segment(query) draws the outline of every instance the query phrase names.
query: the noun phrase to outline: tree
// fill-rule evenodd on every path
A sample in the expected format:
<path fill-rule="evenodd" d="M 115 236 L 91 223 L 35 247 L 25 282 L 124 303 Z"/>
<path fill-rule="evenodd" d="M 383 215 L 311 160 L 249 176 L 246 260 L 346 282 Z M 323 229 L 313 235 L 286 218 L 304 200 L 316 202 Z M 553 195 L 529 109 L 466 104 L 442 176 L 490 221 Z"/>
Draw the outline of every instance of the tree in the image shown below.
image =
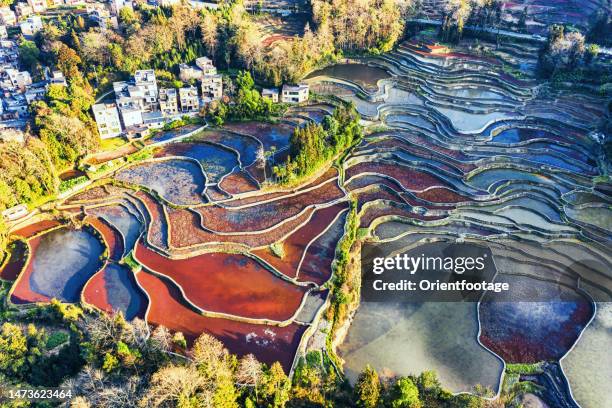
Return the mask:
<path fill-rule="evenodd" d="M 202 376 L 195 367 L 190 365 L 180 366 L 171 365 L 162 368 L 151 376 L 150 385 L 139 405 L 143 407 L 189 407 L 212 406 L 213 390 L 213 384 Z"/>
<path fill-rule="evenodd" d="M 208 52 L 213 58 L 216 54 L 218 46 L 219 38 L 217 16 L 212 12 L 206 9 L 203 13 L 203 17 L 201 22 L 200 29 L 202 37 L 202 40 Z"/>
<path fill-rule="evenodd" d="M 28 350 L 27 343 L 27 339 L 20 327 L 11 323 L 3 323 L 0 333 L 0 370 L 7 373 L 19 374 L 27 362 L 26 358 Z"/>
<path fill-rule="evenodd" d="M 163 352 L 171 351 L 172 347 L 172 336 L 169 330 L 161 325 L 156 327 L 153 331 L 151 335 L 150 341 L 153 348 Z"/>
<path fill-rule="evenodd" d="M 251 354 L 249 354 L 240 359 L 236 373 L 236 380 L 239 385 L 243 387 L 247 387 L 253 389 L 255 393 L 255 400 L 258 401 L 257 391 L 263 374 L 261 363 Z"/>
<path fill-rule="evenodd" d="M 276 408 L 282 408 L 289 400 L 289 395 L 291 383 L 279 362 L 275 362 L 266 372 L 263 379 L 261 396 L 267 401 L 268 406 Z"/>
<path fill-rule="evenodd" d="M 81 59 L 78 55 L 75 50 L 69 47 L 65 44 L 61 43 L 57 51 L 57 66 L 69 80 L 82 80 L 82 76 L 80 72 L 78 66 L 82 63 Z"/>
<path fill-rule="evenodd" d="M 464 27 L 472 11 L 472 6 L 470 0 L 448 0 L 445 7 L 445 13 L 443 23 L 441 27 L 442 38 L 446 41 L 451 41 L 456 42 L 460 40 L 462 36 Z"/>
<path fill-rule="evenodd" d="M 355 387 L 355 399 L 357 406 L 364 408 L 374 408 L 377 406 L 380 396 L 380 390 L 381 386 L 377 372 L 369 365 L 367 365 L 358 378 Z"/>
<path fill-rule="evenodd" d="M 19 44 L 19 58 L 22 69 L 32 72 L 34 72 L 39 63 L 40 51 L 34 42 L 22 39 Z"/>
<path fill-rule="evenodd" d="M 419 398 L 419 392 L 417 387 L 410 378 L 405 377 L 398 379 L 394 387 L 393 394 L 393 398 L 390 405 L 394 408 L 420 408 L 421 404 Z"/>

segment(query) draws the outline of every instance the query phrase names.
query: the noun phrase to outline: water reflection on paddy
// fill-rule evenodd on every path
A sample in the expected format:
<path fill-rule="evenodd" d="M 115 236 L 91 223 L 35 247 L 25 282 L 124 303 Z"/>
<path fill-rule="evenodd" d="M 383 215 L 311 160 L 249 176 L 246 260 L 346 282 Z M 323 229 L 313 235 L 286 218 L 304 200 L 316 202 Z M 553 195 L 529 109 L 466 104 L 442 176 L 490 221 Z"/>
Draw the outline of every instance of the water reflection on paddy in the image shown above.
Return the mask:
<path fill-rule="evenodd" d="M 378 80 L 388 78 L 391 76 L 383 69 L 362 64 L 340 64 L 324 68 L 313 72 L 307 78 L 313 78 L 319 76 L 325 76 L 348 80 L 356 83 L 368 89 L 375 89 L 377 84 Z"/>
<path fill-rule="evenodd" d="M 378 370 L 381 375 L 400 375 L 417 374 L 426 370 L 435 370 L 444 386 L 454 392 L 470 391 L 477 383 L 497 390 L 504 363 L 477 343 L 476 337 L 478 333 L 476 303 L 409 303 L 403 304 L 362 302 L 356 314 L 345 342 L 339 347 L 339 354 L 346 362 L 345 371 L 349 379 L 354 382 L 358 374 L 368 363 Z"/>

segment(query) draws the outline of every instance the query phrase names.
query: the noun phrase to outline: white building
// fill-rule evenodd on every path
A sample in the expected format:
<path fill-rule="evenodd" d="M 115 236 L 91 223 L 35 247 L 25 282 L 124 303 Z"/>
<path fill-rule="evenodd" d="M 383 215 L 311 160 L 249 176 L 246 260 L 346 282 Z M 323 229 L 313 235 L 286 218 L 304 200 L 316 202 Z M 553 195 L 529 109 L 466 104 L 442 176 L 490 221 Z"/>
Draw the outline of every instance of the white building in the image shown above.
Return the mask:
<path fill-rule="evenodd" d="M 12 88 L 15 89 L 25 90 L 25 87 L 32 84 L 31 76 L 30 76 L 29 72 L 25 71 L 19 71 L 13 68 L 5 69 L 6 76 Z"/>
<path fill-rule="evenodd" d="M 142 114 L 143 118 L 143 124 L 149 129 L 159 129 L 163 127 L 166 121 L 163 115 L 160 111 L 155 111 Z"/>
<path fill-rule="evenodd" d="M 40 16 L 33 15 L 29 17 L 24 21 L 20 23 L 20 27 L 22 32 L 24 36 L 28 36 L 30 37 L 35 35 L 39 31 L 43 28 L 42 20 Z"/>
<path fill-rule="evenodd" d="M 15 13 L 7 6 L 5 7 L 0 7 L 0 24 L 7 26 L 13 26 L 16 24 L 17 20 Z"/>
<path fill-rule="evenodd" d="M 5 25 L 0 25 L 0 39 L 6 39 L 8 38 L 8 34 L 7 29 Z"/>
<path fill-rule="evenodd" d="M 263 88 L 261 94 L 263 99 L 270 99 L 273 103 L 277 103 L 279 99 L 279 90 L 276 88 Z"/>
<path fill-rule="evenodd" d="M 157 2 L 159 6 L 164 7 L 170 7 L 176 4 L 180 4 L 180 0 L 158 0 Z"/>
<path fill-rule="evenodd" d="M 2 212 L 2 216 L 5 221 L 14 221 L 24 217 L 29 213 L 27 206 L 24 204 L 20 204 L 13 207 L 7 209 Z"/>
<path fill-rule="evenodd" d="M 159 88 L 159 101 L 160 109 L 163 115 L 169 116 L 174 115 L 178 113 L 178 106 L 177 93 L 176 89 L 172 88 Z"/>
<path fill-rule="evenodd" d="M 23 94 L 18 93 L 14 93 L 3 100 L 4 106 L 4 111 L 14 118 L 25 118 L 29 116 L 28 108 L 28 104 L 26 98 Z"/>
<path fill-rule="evenodd" d="M 179 89 L 179 94 L 180 108 L 182 112 L 186 112 L 195 111 L 199 109 L 199 101 L 197 89 L 193 86 L 188 87 L 184 87 Z"/>
<path fill-rule="evenodd" d="M 37 100 L 42 100 L 46 97 L 47 89 L 42 83 L 37 83 L 37 85 L 28 87 L 24 94 L 28 105 Z"/>
<path fill-rule="evenodd" d="M 213 63 L 213 62 L 210 58 L 206 57 L 200 57 L 195 60 L 195 62 L 196 66 L 202 71 L 204 75 L 213 75 L 217 74 L 217 70 Z"/>
<path fill-rule="evenodd" d="M 115 104 L 107 104 L 101 103 L 93 106 L 93 112 L 101 139 L 105 139 L 115 137 L 121 135 L 121 125 L 118 111 Z"/>
<path fill-rule="evenodd" d="M 191 66 L 187 64 L 181 63 L 179 66 L 179 76 L 180 80 L 184 82 L 188 82 L 192 80 L 198 80 L 202 78 L 203 74 L 202 70 L 196 67 Z"/>
<path fill-rule="evenodd" d="M 66 79 L 63 74 L 60 70 L 53 70 L 53 71 L 47 67 L 45 70 L 45 78 L 51 86 L 51 84 L 54 84 L 66 86 L 67 86 L 67 82 Z"/>
<path fill-rule="evenodd" d="M 307 101 L 309 96 L 309 86 L 306 84 L 293 85 L 289 85 L 285 84 L 282 88 L 282 94 L 281 98 L 282 102 L 287 103 L 299 103 Z"/>
<path fill-rule="evenodd" d="M 32 9 L 35 13 L 38 13 L 46 11 L 47 7 L 47 0 L 27 0 L 28 3 Z"/>
<path fill-rule="evenodd" d="M 218 74 L 213 75 L 203 75 L 201 84 L 202 96 L 205 102 L 209 102 L 213 100 L 217 100 L 222 98 L 223 85 L 222 84 L 222 75 Z"/>
<path fill-rule="evenodd" d="M 143 97 L 145 102 L 145 108 L 152 110 L 154 109 L 157 103 L 158 95 L 158 90 L 154 70 L 151 69 L 147 70 L 137 70 L 134 75 L 135 86 L 142 89 L 144 93 Z"/>
<path fill-rule="evenodd" d="M 143 124 L 143 111 L 137 106 L 126 106 L 120 108 L 121 117 L 124 128 L 129 128 L 133 126 L 137 126 Z"/>

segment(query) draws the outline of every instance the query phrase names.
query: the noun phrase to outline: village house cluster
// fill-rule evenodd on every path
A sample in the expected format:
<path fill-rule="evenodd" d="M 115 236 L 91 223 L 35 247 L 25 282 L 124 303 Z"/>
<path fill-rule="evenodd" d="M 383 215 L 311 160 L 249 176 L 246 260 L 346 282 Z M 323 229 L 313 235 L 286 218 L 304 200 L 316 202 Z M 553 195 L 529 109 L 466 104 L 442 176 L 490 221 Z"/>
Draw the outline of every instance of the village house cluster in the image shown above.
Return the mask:
<path fill-rule="evenodd" d="M 218 73 L 211 60 L 206 57 L 201 57 L 195 60 L 195 66 L 181 64 L 179 77 L 185 82 L 198 83 L 200 86 L 188 85 L 177 89 L 173 88 L 159 88 L 157 82 L 154 70 L 137 70 L 130 81 L 113 82 L 113 89 L 115 96 L 115 103 L 100 103 L 93 106 L 93 111 L 101 139 L 114 137 L 124 134 L 130 136 L 137 136 L 145 134 L 150 129 L 157 129 L 163 127 L 167 123 L 186 115 L 191 116 L 196 115 L 204 104 L 221 99 L 223 95 L 223 87 L 222 76 Z"/>
<path fill-rule="evenodd" d="M 49 85 L 54 84 L 66 85 L 66 81 L 61 71 L 45 68 L 45 74 L 43 79 L 34 83 L 29 71 L 19 71 L 19 54 L 18 47 L 15 41 L 1 38 L 0 46 L 0 140 L 6 140 L 23 141 L 24 135 L 23 131 L 29 117 L 29 105 L 36 100 L 42 100 L 45 96 Z"/>
<path fill-rule="evenodd" d="M 92 108 L 100 136 L 104 139 L 125 135 L 129 137 L 144 136 L 152 129 L 162 128 L 165 124 L 185 116 L 195 116 L 208 103 L 223 98 L 223 79 L 209 57 L 196 58 L 194 65 L 179 64 L 179 77 L 183 82 L 197 85 L 189 85 L 179 88 L 158 88 L 154 70 L 137 70 L 130 81 L 113 82 L 113 87 L 115 103 L 98 103 Z M 277 88 L 263 88 L 261 97 L 268 98 L 273 102 L 300 103 L 308 100 L 309 88 L 305 83 L 297 85 L 284 85 L 280 94 Z"/>

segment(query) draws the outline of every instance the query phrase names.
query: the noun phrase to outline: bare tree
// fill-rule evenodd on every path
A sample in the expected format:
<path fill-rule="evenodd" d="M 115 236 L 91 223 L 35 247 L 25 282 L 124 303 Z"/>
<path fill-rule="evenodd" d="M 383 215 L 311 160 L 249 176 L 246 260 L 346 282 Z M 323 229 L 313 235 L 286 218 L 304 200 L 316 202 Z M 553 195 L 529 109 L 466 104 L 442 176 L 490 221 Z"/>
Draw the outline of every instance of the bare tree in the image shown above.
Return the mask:
<path fill-rule="evenodd" d="M 161 351 L 166 352 L 171 350 L 173 344 L 172 335 L 169 330 L 165 327 L 160 325 L 154 329 L 151 335 L 151 339 L 152 347 L 157 350 Z"/>
<path fill-rule="evenodd" d="M 183 401 L 195 398 L 201 403 L 200 406 L 208 407 L 211 404 L 214 391 L 214 383 L 205 379 L 198 371 L 197 368 L 191 365 L 183 366 L 176 366 L 170 365 L 159 370 L 151 377 L 150 386 L 144 397 L 139 402 L 139 407 L 175 407 L 179 401 Z"/>
<path fill-rule="evenodd" d="M 256 402 L 258 399 L 257 391 L 263 372 L 261 364 L 253 354 L 249 354 L 240 359 L 236 374 L 236 380 L 239 385 L 245 387 L 252 387 L 255 391 Z"/>

